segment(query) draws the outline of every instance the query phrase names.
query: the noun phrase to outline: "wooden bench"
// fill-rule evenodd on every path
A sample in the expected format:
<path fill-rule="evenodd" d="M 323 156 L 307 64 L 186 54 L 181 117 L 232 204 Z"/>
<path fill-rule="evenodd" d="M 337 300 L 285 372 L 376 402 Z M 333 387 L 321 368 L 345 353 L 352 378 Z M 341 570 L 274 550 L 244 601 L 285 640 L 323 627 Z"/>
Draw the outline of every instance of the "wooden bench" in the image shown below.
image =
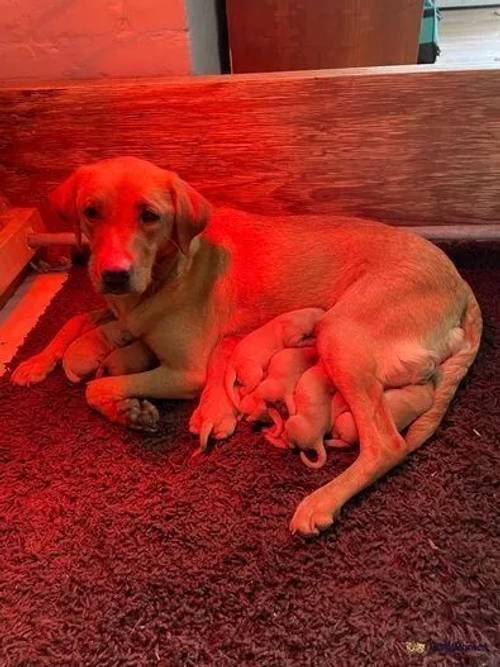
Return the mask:
<path fill-rule="evenodd" d="M 0 188 L 15 205 L 39 208 L 50 230 L 56 229 L 45 202 L 46 193 L 81 163 L 121 154 L 141 156 L 178 172 L 215 203 L 237 206 L 263 214 L 314 212 L 328 215 L 343 214 L 367 216 L 393 224 L 420 227 L 432 237 L 500 238 L 500 69 L 484 68 L 445 69 L 433 66 L 396 67 L 154 80 L 75 82 L 37 85 L 7 84 L 0 88 Z"/>

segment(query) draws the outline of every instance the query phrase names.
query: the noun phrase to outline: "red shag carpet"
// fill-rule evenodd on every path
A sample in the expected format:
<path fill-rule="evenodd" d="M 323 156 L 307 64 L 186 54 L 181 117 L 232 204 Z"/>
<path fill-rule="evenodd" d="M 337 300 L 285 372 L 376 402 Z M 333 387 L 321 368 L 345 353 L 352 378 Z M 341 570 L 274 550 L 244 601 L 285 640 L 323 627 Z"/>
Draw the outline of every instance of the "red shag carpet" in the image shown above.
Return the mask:
<path fill-rule="evenodd" d="M 410 654 L 406 641 L 426 642 L 427 664 L 493 665 L 498 657 L 499 585 L 498 481 L 500 401 L 500 346 L 497 335 L 500 321 L 499 252 L 476 249 L 456 255 L 483 308 L 486 332 L 479 357 L 436 436 L 403 465 L 346 506 L 336 527 L 314 541 L 290 537 L 286 526 L 299 499 L 346 467 L 354 453 L 332 451 L 328 465 L 318 472 L 307 470 L 293 453 L 273 448 L 247 426 L 207 456 L 189 462 L 197 441 L 186 428 L 194 402 L 162 402 L 160 432 L 153 435 L 127 431 L 109 423 L 85 405 L 82 386 L 71 385 L 59 370 L 44 383 L 28 389 L 12 386 L 5 377 L 0 382 L 0 666 L 47 666 L 236 665 L 381 665 L 424 664 L 421 653 Z M 75 270 L 17 356 L 18 361 L 39 350 L 71 315 L 96 303 L 83 269 Z"/>

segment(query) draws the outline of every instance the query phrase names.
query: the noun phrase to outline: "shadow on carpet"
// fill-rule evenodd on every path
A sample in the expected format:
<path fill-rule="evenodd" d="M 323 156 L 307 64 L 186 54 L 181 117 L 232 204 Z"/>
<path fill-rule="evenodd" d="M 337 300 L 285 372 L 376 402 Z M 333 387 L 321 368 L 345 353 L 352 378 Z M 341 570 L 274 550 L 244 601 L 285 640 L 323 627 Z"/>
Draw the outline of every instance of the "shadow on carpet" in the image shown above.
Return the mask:
<path fill-rule="evenodd" d="M 500 320 L 500 269 L 484 250 L 473 256 L 457 255 L 484 311 L 485 333 L 480 355 L 435 437 L 403 465 L 349 504 L 334 529 L 312 542 L 289 536 L 287 524 L 299 499 L 344 469 L 355 455 L 336 451 L 322 471 L 308 471 L 295 454 L 269 446 L 260 434 L 244 428 L 208 456 L 189 461 L 197 440 L 186 431 L 194 402 L 161 402 L 161 429 L 155 436 L 126 431 L 104 420 L 85 405 L 82 386 L 70 385 L 59 369 L 43 384 L 26 389 L 0 379 L 0 551 L 0 665 L 5 666 L 277 665 L 389 665 L 424 664 L 494 665 L 498 655 L 498 530 L 497 505 L 500 348 L 497 333 Z M 18 355 L 18 361 L 39 350 L 72 314 L 97 304 L 83 269 L 76 268 Z M 427 642 L 427 656 L 409 652 L 408 641 Z"/>

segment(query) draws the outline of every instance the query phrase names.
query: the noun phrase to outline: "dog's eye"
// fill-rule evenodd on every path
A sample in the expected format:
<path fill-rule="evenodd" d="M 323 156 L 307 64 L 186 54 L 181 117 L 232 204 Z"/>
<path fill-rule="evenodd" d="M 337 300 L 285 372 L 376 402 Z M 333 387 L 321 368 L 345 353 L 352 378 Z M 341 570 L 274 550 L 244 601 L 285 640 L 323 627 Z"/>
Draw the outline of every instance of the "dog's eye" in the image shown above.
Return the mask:
<path fill-rule="evenodd" d="M 87 206 L 83 211 L 83 213 L 87 219 L 96 219 L 99 217 L 99 213 L 96 207 L 92 206 Z"/>
<path fill-rule="evenodd" d="M 153 211 L 148 209 L 144 209 L 143 211 L 142 209 L 140 216 L 141 222 L 148 224 L 157 223 L 160 219 L 160 215 L 157 213 Z"/>

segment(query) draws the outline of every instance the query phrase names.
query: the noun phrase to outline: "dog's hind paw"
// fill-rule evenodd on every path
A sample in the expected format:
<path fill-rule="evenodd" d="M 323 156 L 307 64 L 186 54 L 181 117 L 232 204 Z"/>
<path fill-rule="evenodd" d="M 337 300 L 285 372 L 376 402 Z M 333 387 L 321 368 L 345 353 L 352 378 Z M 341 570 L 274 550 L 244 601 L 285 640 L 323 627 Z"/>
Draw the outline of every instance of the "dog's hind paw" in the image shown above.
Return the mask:
<path fill-rule="evenodd" d="M 217 440 L 221 440 L 230 437 L 235 431 L 238 419 L 236 410 L 229 400 L 224 392 L 216 393 L 202 396 L 199 405 L 192 414 L 189 424 L 189 429 L 191 433 L 199 435 L 200 439 L 200 447 L 201 451 L 205 451 L 208 445 L 208 440 L 212 437 Z"/>
<path fill-rule="evenodd" d="M 222 440 L 231 436 L 235 431 L 237 423 L 237 419 L 235 415 L 225 415 L 211 419 L 210 417 L 204 418 L 194 414 L 190 422 L 190 432 L 194 434 L 199 435 L 201 451 L 206 451 L 210 437 L 218 440 Z"/>
<path fill-rule="evenodd" d="M 321 495 L 314 492 L 302 500 L 299 504 L 290 523 L 289 527 L 292 534 L 298 534 L 307 537 L 317 536 L 323 531 L 327 529 L 333 524 L 335 516 L 337 516 L 339 512 L 333 512 L 329 504 Z"/>
<path fill-rule="evenodd" d="M 232 416 L 227 416 L 213 423 L 209 421 L 203 421 L 200 431 L 200 451 L 206 451 L 210 437 L 211 437 L 217 440 L 222 440 L 231 436 L 235 432 L 237 420 Z"/>

